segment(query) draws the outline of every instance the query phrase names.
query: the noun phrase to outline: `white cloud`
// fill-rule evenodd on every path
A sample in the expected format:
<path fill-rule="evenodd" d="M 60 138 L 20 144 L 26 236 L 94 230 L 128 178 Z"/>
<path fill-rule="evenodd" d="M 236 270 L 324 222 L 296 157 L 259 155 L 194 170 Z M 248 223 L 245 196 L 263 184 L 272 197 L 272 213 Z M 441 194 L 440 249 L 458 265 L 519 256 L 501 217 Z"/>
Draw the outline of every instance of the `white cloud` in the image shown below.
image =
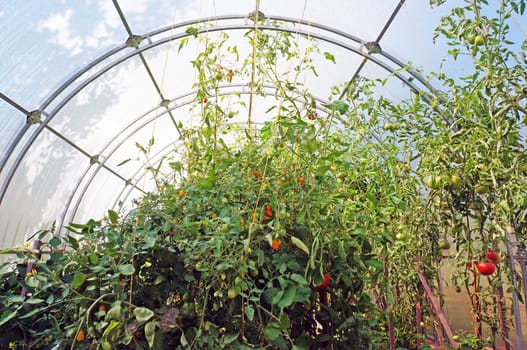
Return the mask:
<path fill-rule="evenodd" d="M 112 33 L 108 29 L 105 23 L 101 21 L 95 27 L 91 33 L 85 37 L 86 46 L 91 47 L 98 47 L 105 46 L 109 43 L 113 43 L 112 37 Z"/>
<path fill-rule="evenodd" d="M 115 7 L 112 1 L 105 0 L 98 0 L 97 7 L 102 13 L 103 22 L 110 27 L 115 28 L 123 25 L 122 24 Z M 127 1 L 120 1 L 120 6 L 126 17 L 132 14 L 143 14 L 149 11 L 148 4 L 148 0 L 131 0 Z"/>
<path fill-rule="evenodd" d="M 122 1 L 121 3 L 123 8 L 125 8 L 127 13 L 144 13 L 148 8 L 148 0 L 133 0 L 131 1 Z"/>
<path fill-rule="evenodd" d="M 46 19 L 37 25 L 37 30 L 42 31 L 46 30 L 55 34 L 50 41 L 61 46 L 69 52 L 72 56 L 82 52 L 83 41 L 81 37 L 73 34 L 71 27 L 71 20 L 74 13 L 72 9 L 68 9 L 61 13 L 56 13 L 52 14 Z"/>

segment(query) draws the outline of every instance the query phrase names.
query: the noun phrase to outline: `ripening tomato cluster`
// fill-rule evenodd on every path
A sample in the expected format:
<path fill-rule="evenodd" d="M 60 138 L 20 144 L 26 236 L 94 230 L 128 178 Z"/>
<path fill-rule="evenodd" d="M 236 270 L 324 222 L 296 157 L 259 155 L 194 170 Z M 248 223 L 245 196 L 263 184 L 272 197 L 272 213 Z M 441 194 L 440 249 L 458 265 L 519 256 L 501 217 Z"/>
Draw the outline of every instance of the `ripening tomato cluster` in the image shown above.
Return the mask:
<path fill-rule="evenodd" d="M 266 220 L 270 220 L 273 216 L 272 208 L 271 205 L 266 205 L 265 208 L 265 213 L 263 219 Z"/>
<path fill-rule="evenodd" d="M 499 253 L 495 251 L 491 250 L 490 250 L 486 252 L 487 261 L 481 261 L 477 263 L 476 267 L 479 273 L 486 276 L 491 275 L 495 273 L 497 268 L 496 264 L 500 262 L 501 259 Z"/>
<path fill-rule="evenodd" d="M 287 171 L 285 169 L 281 169 L 280 173 L 281 177 L 277 177 L 276 182 L 276 183 L 280 185 L 281 184 L 285 186 L 289 185 L 290 183 L 286 176 L 287 175 Z M 253 176 L 256 180 L 264 180 L 264 177 L 262 177 L 258 170 L 255 169 L 251 171 L 251 172 Z M 306 178 L 303 176 L 299 176 L 301 177 L 298 177 L 297 181 L 299 185 L 303 185 L 306 181 Z"/>

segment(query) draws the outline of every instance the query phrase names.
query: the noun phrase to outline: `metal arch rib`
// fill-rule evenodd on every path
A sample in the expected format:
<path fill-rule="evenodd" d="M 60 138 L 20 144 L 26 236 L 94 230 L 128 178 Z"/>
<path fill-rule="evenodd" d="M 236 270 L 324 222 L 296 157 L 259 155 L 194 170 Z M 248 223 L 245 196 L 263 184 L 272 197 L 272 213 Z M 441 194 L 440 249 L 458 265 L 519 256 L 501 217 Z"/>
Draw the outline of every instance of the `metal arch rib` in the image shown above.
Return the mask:
<path fill-rule="evenodd" d="M 5 181 L 0 188 L 0 203 L 2 202 L 8 186 L 22 159 L 35 140 L 42 130 L 64 106 L 84 88 L 90 83 L 109 70 L 119 64 L 143 52 L 163 44 L 184 38 L 191 35 L 185 32 L 169 36 L 162 39 L 139 48 L 104 67 L 83 82 L 71 92 L 48 114 L 49 116 L 41 123 L 36 131 L 31 136 L 19 153 L 8 173 Z M 285 31 L 315 38 L 343 48 L 368 59 L 394 75 L 413 90 L 417 92 L 420 90 L 416 86 L 398 72 L 394 73 L 394 70 L 388 65 L 369 54 L 342 42 L 333 39 L 323 35 L 317 34 L 303 30 L 264 25 L 260 27 L 262 30 Z M 220 31 L 247 30 L 253 27 L 246 24 L 244 25 L 236 25 L 220 26 L 212 28 L 199 29 L 197 33 Z M 60 89 L 55 91 L 44 103 L 48 103 L 58 96 L 68 85 L 62 85 Z M 91 67 L 102 61 L 104 57 L 111 56 L 110 52 L 121 51 L 122 45 L 117 48 L 104 55 L 92 62 Z M 89 68 L 85 68 L 70 78 L 70 82 L 75 80 Z M 1 172 L 9 157 L 9 153 L 0 167 Z M 197 20 L 189 23 L 202 23 L 204 20 Z M 332 29 L 331 32 L 338 34 L 339 31 Z M 211 17 L 209 21 L 214 19 L 216 17 Z M 324 26 L 319 25 L 321 29 Z M 296 21 L 292 23 L 300 23 Z M 22 132 L 19 136 L 23 136 Z M 169 29 L 173 27 L 167 27 Z"/>

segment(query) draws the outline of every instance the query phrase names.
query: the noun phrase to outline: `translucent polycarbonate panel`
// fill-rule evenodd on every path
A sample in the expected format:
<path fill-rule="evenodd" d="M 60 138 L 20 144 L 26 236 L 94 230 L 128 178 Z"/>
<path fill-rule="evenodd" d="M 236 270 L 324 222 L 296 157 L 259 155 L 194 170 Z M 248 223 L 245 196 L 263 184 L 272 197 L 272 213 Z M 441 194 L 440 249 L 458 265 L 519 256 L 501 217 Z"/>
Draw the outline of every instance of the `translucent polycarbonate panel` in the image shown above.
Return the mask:
<path fill-rule="evenodd" d="M 449 8 L 450 4 L 437 8 L 431 8 L 428 1 L 411 0 L 406 1 L 381 40 L 380 45 L 382 49 L 387 51 L 394 55 L 405 63 L 410 63 L 416 68 L 421 68 L 425 70 L 424 74 L 431 71 L 438 71 L 441 61 L 446 52 L 446 45 L 439 39 L 434 45 L 433 40 L 433 36 L 435 28 L 439 23 L 441 17 L 449 13 Z"/>
<path fill-rule="evenodd" d="M 20 133 L 19 138 L 17 143 L 15 144 L 15 139 L 13 138 L 13 142 L 9 146 L 13 148 L 11 153 L 7 153 L 1 154 L 5 162 L 4 166 L 0 174 L 0 190 L 3 191 L 10 185 L 10 181 L 13 179 L 16 166 L 19 162 L 25 156 L 24 149 L 30 147 L 30 143 L 38 129 L 38 125 L 32 125 L 22 133 Z M 11 135 L 14 137 L 16 135 Z M 2 193 L 0 191 L 0 196 Z"/>
<path fill-rule="evenodd" d="M 304 20 L 329 24 L 341 30 L 363 36 L 368 40 L 374 40 L 395 7 L 399 1 L 393 0 L 379 0 L 362 2 L 345 0 L 310 1 L 261 0 L 259 10 L 269 16 L 278 16 L 299 18 Z M 236 14 L 247 14 L 255 10 L 256 1 L 236 1 L 232 0 L 219 2 L 212 0 L 188 1 L 189 0 L 154 2 L 128 0 L 119 2 L 123 12 L 126 17 L 133 32 L 142 33 L 177 22 L 191 19 Z"/>
<path fill-rule="evenodd" d="M 160 109 L 146 116 L 126 130 L 111 144 L 107 148 L 102 154 L 106 159 L 106 165 L 110 167 L 126 177 L 130 178 L 138 165 L 144 166 L 148 164 L 149 157 L 158 153 L 160 149 L 175 142 L 180 136 L 173 122 L 168 113 L 159 115 L 159 113 L 167 112 Z M 179 120 L 181 117 L 177 111 L 172 115 Z"/>
<path fill-rule="evenodd" d="M 190 39 L 187 45 L 180 50 L 178 49 L 180 40 L 170 41 L 160 46 L 151 49 L 145 52 L 144 55 L 159 86 L 165 98 L 170 99 L 193 90 L 193 85 L 196 81 L 198 72 L 192 65 L 191 60 L 195 59 L 198 53 L 204 50 L 204 44 L 195 39 Z"/>
<path fill-rule="evenodd" d="M 8 147 L 14 140 L 14 138 L 19 131 L 23 128 L 26 122 L 26 116 L 22 113 L 6 103 L 0 100 L 0 159 L 3 158 Z"/>
<path fill-rule="evenodd" d="M 103 75 L 78 94 L 50 121 L 49 125 L 92 155 L 98 154 L 101 147 L 115 137 L 117 131 L 121 129 L 137 116 L 138 112 L 144 111 L 161 101 L 152 82 L 149 77 L 143 64 L 139 58 L 134 57 Z"/>
<path fill-rule="evenodd" d="M 58 217 L 80 170 L 89 160 L 58 138 L 51 132 L 44 130 L 39 136 L 20 164 L 1 204 L 0 227 L 6 246 L 11 246 L 15 244 L 21 244 L 27 236 L 42 228 L 49 228 Z"/>
<path fill-rule="evenodd" d="M 43 98 L 57 86 L 73 71 L 78 69 L 101 53 L 126 40 L 127 35 L 110 1 L 83 1 L 67 2 L 56 0 L 44 1 L 31 0 L 22 2 L 12 1 L 3 1 L 0 5 L 1 40 L 0 55 L 3 59 L 0 68 L 1 91 L 15 101 L 29 110 L 36 109 Z"/>
<path fill-rule="evenodd" d="M 116 211 L 122 213 L 127 213 L 136 206 L 132 203 L 133 199 L 141 197 L 143 193 L 135 188 L 130 186 L 126 188 L 122 190 L 124 191 L 117 193 L 121 196 L 115 201 L 113 208 Z M 152 182 L 151 187 L 151 191 L 157 190 Z"/>
<path fill-rule="evenodd" d="M 111 173 L 104 169 L 100 169 L 92 180 L 89 186 L 80 201 L 78 208 L 72 207 L 71 210 L 76 209 L 75 212 L 69 212 L 70 216 L 67 217 L 71 218 L 64 223 L 67 224 L 71 221 L 79 223 L 83 223 L 92 218 L 96 220 L 100 219 L 106 214 L 108 209 L 111 208 L 119 191 L 125 187 L 125 182 L 116 177 Z"/>
<path fill-rule="evenodd" d="M 364 58 L 361 56 L 353 53 L 347 49 L 330 43 L 322 42 L 317 44 L 320 50 L 320 54 L 313 56 L 313 62 L 317 75 L 306 74 L 305 85 L 313 95 L 317 96 L 323 99 L 328 99 L 333 87 L 337 86 L 341 87 L 345 86 L 354 75 L 359 68 Z"/>
<path fill-rule="evenodd" d="M 411 62 L 414 67 L 423 69 L 423 74 L 441 71 L 445 72 L 452 77 L 458 77 L 472 74 L 472 58 L 462 52 L 455 60 L 443 60 L 450 48 L 440 35 L 433 43 L 433 32 L 440 22 L 441 17 L 449 15 L 452 8 L 460 6 L 466 6 L 465 2 L 459 0 L 449 1 L 439 7 L 431 8 L 428 1 L 412 0 L 407 0 L 380 42 L 382 48 L 395 55 L 406 62 Z M 507 39 L 515 43 L 509 46 L 518 52 L 523 41 L 527 39 L 527 22 L 523 16 L 512 13 L 509 22 L 509 35 Z M 490 18 L 496 16 L 495 12 L 499 6 L 500 1 L 491 2 L 484 8 Z"/>

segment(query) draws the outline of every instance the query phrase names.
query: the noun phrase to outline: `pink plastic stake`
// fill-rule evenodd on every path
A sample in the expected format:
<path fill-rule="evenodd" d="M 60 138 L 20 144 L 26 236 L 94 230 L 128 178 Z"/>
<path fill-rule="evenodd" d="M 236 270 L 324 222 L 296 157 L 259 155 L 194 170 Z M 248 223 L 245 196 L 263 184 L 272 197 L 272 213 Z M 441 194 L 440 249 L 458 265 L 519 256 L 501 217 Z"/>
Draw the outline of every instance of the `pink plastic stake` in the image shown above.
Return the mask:
<path fill-rule="evenodd" d="M 497 303 L 499 318 L 500 327 L 504 340 L 505 346 L 505 350 L 510 350 L 509 337 L 508 329 L 506 323 L 506 315 L 504 307 L 503 298 L 503 288 L 501 285 L 497 287 Z"/>
<path fill-rule="evenodd" d="M 434 322 L 435 339 L 435 343 L 438 345 L 442 346 L 444 345 L 443 338 L 441 335 L 441 331 L 437 322 Z"/>
<path fill-rule="evenodd" d="M 416 328 L 417 334 L 424 334 L 424 329 L 425 328 L 421 327 L 422 317 L 422 308 L 420 304 L 421 303 L 417 303 L 415 307 L 416 317 Z M 420 348 L 423 342 L 423 341 L 419 336 L 417 339 L 417 344 L 418 348 Z"/>
<path fill-rule="evenodd" d="M 395 339 L 394 326 L 392 321 L 390 321 L 388 325 L 389 334 L 390 350 L 394 350 L 395 348 Z"/>
<path fill-rule="evenodd" d="M 433 307 L 435 312 L 438 317 L 443 328 L 447 336 L 452 347 L 457 348 L 458 345 L 457 342 L 452 339 L 453 334 L 449 326 L 445 316 L 441 308 L 439 303 L 435 297 L 424 275 L 419 271 L 418 276 L 421 282 L 429 300 Z"/>
<path fill-rule="evenodd" d="M 390 318 L 388 325 L 389 336 L 390 350 L 395 350 L 395 337 L 393 321 Z M 387 260 L 385 260 L 384 265 L 384 270 L 383 272 L 385 277 L 388 277 L 389 272 L 388 271 L 388 267 Z M 385 297 L 383 297 L 384 310 L 386 310 L 386 309 L 388 305 L 387 301 Z"/>
<path fill-rule="evenodd" d="M 473 299 L 472 297 L 473 302 L 474 314 L 474 330 L 475 334 L 478 339 L 482 339 L 482 325 L 480 313 L 481 311 L 481 306 L 479 300 L 478 274 L 476 271 L 476 264 L 473 260 L 472 265 L 474 282 L 473 283 Z"/>

